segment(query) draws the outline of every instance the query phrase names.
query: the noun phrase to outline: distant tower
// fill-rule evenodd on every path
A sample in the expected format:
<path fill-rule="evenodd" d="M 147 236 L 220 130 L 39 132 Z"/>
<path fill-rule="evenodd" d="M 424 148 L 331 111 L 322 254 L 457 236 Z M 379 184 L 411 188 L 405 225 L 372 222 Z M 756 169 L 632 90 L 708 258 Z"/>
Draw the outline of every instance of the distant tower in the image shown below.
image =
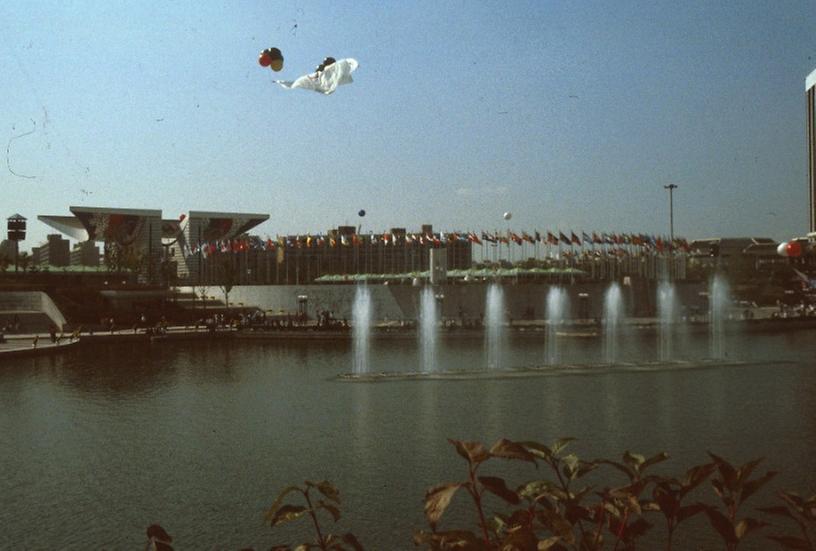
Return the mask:
<path fill-rule="evenodd" d="M 816 70 L 815 70 L 807 76 L 806 81 L 807 125 L 808 155 L 809 212 L 809 222 L 810 232 L 816 232 Z"/>

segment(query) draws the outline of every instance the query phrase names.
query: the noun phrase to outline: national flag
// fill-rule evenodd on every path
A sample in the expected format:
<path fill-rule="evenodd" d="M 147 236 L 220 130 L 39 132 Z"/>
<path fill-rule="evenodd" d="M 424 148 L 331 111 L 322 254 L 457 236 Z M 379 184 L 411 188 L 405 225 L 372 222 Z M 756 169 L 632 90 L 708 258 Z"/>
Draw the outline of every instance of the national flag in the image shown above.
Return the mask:
<path fill-rule="evenodd" d="M 535 241 L 537 242 L 541 242 L 541 234 L 537 231 L 536 230 L 534 235 L 535 237 Z"/>
<path fill-rule="evenodd" d="M 591 245 L 593 241 L 592 242 L 592 238 L 585 232 L 582 232 L 582 238 L 583 242 Z"/>
<path fill-rule="evenodd" d="M 566 244 L 571 244 L 570 238 L 566 236 L 563 232 L 559 232 L 559 237 L 560 241 Z"/>
<path fill-rule="evenodd" d="M 475 232 L 469 232 L 468 237 L 469 241 L 476 244 L 483 245 L 482 241 L 478 237 Z"/>
<path fill-rule="evenodd" d="M 601 237 L 596 232 L 592 232 L 592 243 L 595 244 L 603 244 L 603 241 Z"/>
<path fill-rule="evenodd" d="M 573 232 L 571 232 L 571 244 L 573 244 L 580 245 L 581 243 L 580 238 Z"/>
<path fill-rule="evenodd" d="M 526 232 L 522 232 L 522 239 L 530 243 L 535 243 L 535 241 L 533 237 L 527 233 Z"/>

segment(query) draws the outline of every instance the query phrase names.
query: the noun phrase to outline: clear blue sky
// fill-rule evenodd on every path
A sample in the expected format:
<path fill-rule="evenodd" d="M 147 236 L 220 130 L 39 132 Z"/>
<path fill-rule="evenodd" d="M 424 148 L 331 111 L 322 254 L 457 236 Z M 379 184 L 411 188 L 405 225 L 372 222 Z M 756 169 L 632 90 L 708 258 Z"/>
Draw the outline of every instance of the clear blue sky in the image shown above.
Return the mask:
<path fill-rule="evenodd" d="M 357 210 L 366 209 L 363 230 L 432 223 L 439 231 L 505 228 L 501 212 L 512 211 L 514 229 L 668 233 L 668 198 L 663 186 L 675 182 L 675 232 L 684 236 L 761 235 L 784 239 L 807 231 L 804 78 L 816 65 L 816 2 L 678 2 L 674 1 L 394 2 L 162 2 L 2 2 L 0 11 L 0 139 L 4 145 L 0 179 L 3 219 L 17 211 L 31 219 L 28 249 L 51 231 L 35 219 L 38 214 L 68 214 L 68 205 L 161 208 L 168 219 L 190 209 L 270 213 L 259 234 L 320 232 L 341 223 L 358 223 Z M 359 59 L 355 82 L 330 96 L 278 87 L 273 78 L 290 79 L 310 71 L 327 55 Z M 277 74 L 257 65 L 258 52 L 273 45 L 283 50 L 285 69 Z"/>

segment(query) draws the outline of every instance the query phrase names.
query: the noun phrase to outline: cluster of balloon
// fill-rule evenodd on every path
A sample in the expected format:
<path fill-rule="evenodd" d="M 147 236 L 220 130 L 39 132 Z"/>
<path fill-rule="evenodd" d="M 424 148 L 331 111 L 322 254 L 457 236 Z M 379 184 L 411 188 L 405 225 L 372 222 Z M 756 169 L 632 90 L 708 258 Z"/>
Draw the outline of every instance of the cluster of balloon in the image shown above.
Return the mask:
<path fill-rule="evenodd" d="M 512 213 L 510 212 L 505 212 L 503 215 L 504 220 L 510 220 L 512 217 Z"/>
<path fill-rule="evenodd" d="M 780 256 L 796 258 L 802 256 L 802 244 L 798 241 L 792 241 L 788 242 L 783 242 L 779 244 L 777 248 L 777 252 Z"/>
<path fill-rule="evenodd" d="M 332 57 L 326 57 L 321 64 L 317 66 L 315 72 L 319 73 L 320 72 L 322 71 L 327 67 L 335 63 L 336 59 Z"/>
<path fill-rule="evenodd" d="M 360 211 L 359 209 L 358 216 L 360 217 L 364 217 L 366 213 L 367 212 L 363 209 L 361 209 Z"/>
<path fill-rule="evenodd" d="M 259 64 L 264 67 L 270 67 L 273 71 L 278 72 L 283 68 L 284 60 L 281 51 L 277 48 L 268 48 L 259 53 Z"/>

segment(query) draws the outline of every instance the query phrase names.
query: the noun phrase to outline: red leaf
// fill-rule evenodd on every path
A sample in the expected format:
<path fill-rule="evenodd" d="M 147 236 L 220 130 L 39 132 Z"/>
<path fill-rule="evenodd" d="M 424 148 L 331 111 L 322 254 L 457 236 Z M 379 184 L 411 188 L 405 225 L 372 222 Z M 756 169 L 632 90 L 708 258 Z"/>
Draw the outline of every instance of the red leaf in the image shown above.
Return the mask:
<path fill-rule="evenodd" d="M 471 464 L 478 464 L 490 458 L 488 451 L 487 451 L 481 442 L 470 442 L 448 439 L 449 442 L 454 445 L 458 454 L 464 458 Z"/>
<path fill-rule="evenodd" d="M 492 446 L 489 453 L 493 456 L 508 459 L 515 459 L 536 463 L 535 456 L 519 443 L 516 443 L 506 439 L 501 439 Z"/>
<path fill-rule="evenodd" d="M 712 526 L 721 536 L 726 543 L 737 543 L 734 528 L 730 520 L 719 511 L 713 508 L 709 507 L 704 510 L 708 516 Z"/>
<path fill-rule="evenodd" d="M 438 522 L 448 506 L 453 496 L 463 484 L 450 484 L 435 486 L 428 490 L 425 497 L 425 503 L 424 510 L 429 523 L 433 528 Z"/>
<path fill-rule="evenodd" d="M 517 493 L 507 487 L 505 482 L 502 478 L 486 476 L 480 476 L 478 479 L 488 491 L 501 498 L 509 503 L 514 505 L 519 503 L 520 499 Z"/>

